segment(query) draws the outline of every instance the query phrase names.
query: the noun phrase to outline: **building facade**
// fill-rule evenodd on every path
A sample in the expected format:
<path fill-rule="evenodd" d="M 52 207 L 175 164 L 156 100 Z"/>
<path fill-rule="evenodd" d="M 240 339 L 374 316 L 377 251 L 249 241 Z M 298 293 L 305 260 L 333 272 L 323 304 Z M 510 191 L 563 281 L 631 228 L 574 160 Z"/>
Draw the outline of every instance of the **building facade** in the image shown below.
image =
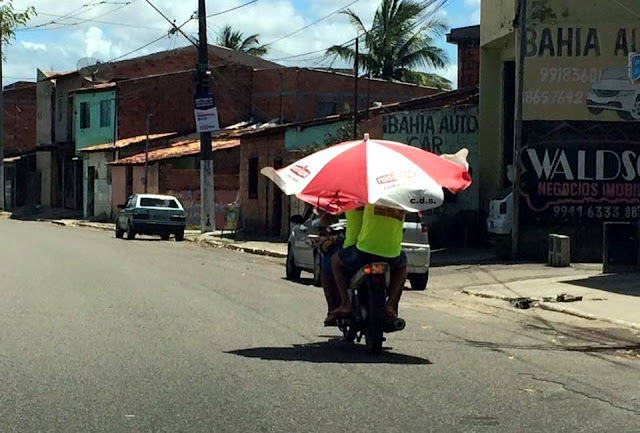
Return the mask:
<path fill-rule="evenodd" d="M 632 0 L 612 2 L 588 2 L 573 0 L 531 1 L 527 10 L 525 63 L 519 63 L 516 49 L 519 29 L 516 2 L 485 0 L 482 4 L 481 92 L 480 113 L 481 130 L 480 150 L 482 177 L 481 196 L 485 204 L 500 188 L 509 186 L 508 166 L 513 164 L 517 176 L 514 194 L 517 202 L 514 236 L 519 256 L 540 259 L 546 258 L 548 233 L 559 233 L 571 236 L 573 260 L 602 261 L 603 223 L 637 221 L 640 193 L 637 189 L 638 175 L 636 164 L 640 152 L 637 123 L 640 119 L 640 86 L 630 81 L 629 56 L 640 49 L 640 27 L 636 18 L 628 13 L 638 5 Z M 514 162 L 513 120 L 516 89 L 516 72 L 523 67 L 523 137 Z"/>

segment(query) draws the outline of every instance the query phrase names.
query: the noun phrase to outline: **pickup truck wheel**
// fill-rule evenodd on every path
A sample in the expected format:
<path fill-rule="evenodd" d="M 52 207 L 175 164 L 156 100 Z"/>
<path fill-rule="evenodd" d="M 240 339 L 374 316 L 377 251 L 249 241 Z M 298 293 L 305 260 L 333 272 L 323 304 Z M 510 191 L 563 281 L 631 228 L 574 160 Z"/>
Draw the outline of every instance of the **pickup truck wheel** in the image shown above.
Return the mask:
<path fill-rule="evenodd" d="M 123 238 L 124 234 L 124 230 L 121 229 L 117 220 L 116 219 L 115 228 L 115 234 L 116 238 L 121 239 Z"/>
<path fill-rule="evenodd" d="M 313 285 L 317 287 L 321 287 L 322 285 L 322 268 L 321 264 L 322 260 L 322 256 L 320 252 L 318 250 L 314 255 L 314 260 L 313 281 Z"/>
<path fill-rule="evenodd" d="M 161 235 L 161 239 L 167 241 L 165 240 L 169 240 L 170 236 L 168 233 L 167 234 L 163 234 Z"/>
<path fill-rule="evenodd" d="M 410 284 L 413 291 L 425 291 L 428 281 L 429 274 L 427 270 L 427 273 L 421 274 L 410 274 L 409 277 Z"/>
<path fill-rule="evenodd" d="M 180 242 L 184 240 L 184 230 L 179 230 L 181 231 L 176 232 L 175 236 L 175 240 L 178 242 Z"/>
<path fill-rule="evenodd" d="M 127 239 L 131 240 L 135 239 L 136 234 L 135 231 L 132 226 L 131 223 L 128 223 L 127 228 Z"/>
<path fill-rule="evenodd" d="M 286 269 L 286 278 L 289 280 L 294 280 L 299 279 L 301 273 L 301 269 L 296 266 L 292 251 L 290 245 L 287 250 Z"/>

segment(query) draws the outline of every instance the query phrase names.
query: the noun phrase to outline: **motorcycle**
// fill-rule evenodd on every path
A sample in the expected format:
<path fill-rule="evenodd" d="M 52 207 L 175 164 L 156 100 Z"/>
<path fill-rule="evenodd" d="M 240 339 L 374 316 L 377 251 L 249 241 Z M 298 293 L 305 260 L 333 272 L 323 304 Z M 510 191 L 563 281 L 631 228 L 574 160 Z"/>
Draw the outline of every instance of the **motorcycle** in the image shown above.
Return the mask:
<path fill-rule="evenodd" d="M 338 329 L 343 333 L 343 340 L 349 343 L 360 342 L 364 336 L 367 350 L 370 354 L 379 353 L 385 340 L 384 334 L 401 331 L 406 327 L 405 319 L 399 318 L 388 320 L 385 310 L 385 304 L 387 299 L 390 280 L 390 269 L 388 264 L 384 262 L 368 263 L 355 273 L 350 279 L 348 294 L 352 308 L 352 317 L 337 320 Z M 316 236 L 317 245 L 321 253 L 328 251 L 332 245 L 340 244 L 343 239 L 344 225 L 334 224 L 328 228 L 324 236 Z"/>

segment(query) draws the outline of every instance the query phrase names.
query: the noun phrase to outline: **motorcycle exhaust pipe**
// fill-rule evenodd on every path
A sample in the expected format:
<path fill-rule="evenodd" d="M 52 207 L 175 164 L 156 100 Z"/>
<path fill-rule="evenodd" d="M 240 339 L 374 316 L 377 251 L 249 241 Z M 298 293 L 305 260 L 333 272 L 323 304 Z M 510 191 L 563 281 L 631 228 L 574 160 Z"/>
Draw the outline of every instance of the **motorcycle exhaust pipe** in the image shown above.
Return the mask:
<path fill-rule="evenodd" d="M 406 327 L 406 323 L 404 319 L 400 318 L 396 318 L 396 319 L 387 323 L 386 326 L 385 332 L 389 333 L 392 332 L 402 331 Z"/>

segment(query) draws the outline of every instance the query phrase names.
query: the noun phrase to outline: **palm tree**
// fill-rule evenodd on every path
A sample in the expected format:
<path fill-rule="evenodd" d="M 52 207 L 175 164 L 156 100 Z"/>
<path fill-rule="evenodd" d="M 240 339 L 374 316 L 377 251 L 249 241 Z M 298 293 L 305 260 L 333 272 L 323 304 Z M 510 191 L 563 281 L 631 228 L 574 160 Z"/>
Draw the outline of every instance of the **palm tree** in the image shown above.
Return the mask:
<path fill-rule="evenodd" d="M 248 54 L 259 57 L 266 55 L 268 51 L 267 47 L 263 45 L 259 45 L 258 34 L 251 35 L 243 39 L 244 36 L 242 32 L 233 30 L 230 25 L 226 25 L 219 34 L 217 41 L 218 45 Z"/>
<path fill-rule="evenodd" d="M 357 14 L 350 9 L 341 13 L 347 15 L 359 34 L 364 33 L 364 53 L 359 54 L 359 62 L 363 69 L 374 77 L 389 80 L 396 80 L 445 89 L 451 89 L 451 82 L 445 78 L 436 74 L 418 71 L 417 68 L 425 67 L 442 68 L 448 64 L 448 56 L 442 49 L 434 45 L 435 39 L 447 30 L 447 25 L 443 20 L 430 16 L 425 16 L 425 3 L 414 0 L 382 0 L 375 14 L 371 28 L 367 29 Z M 355 51 L 353 47 L 337 45 L 327 49 L 326 55 L 333 55 L 348 61 L 354 61 Z"/>

